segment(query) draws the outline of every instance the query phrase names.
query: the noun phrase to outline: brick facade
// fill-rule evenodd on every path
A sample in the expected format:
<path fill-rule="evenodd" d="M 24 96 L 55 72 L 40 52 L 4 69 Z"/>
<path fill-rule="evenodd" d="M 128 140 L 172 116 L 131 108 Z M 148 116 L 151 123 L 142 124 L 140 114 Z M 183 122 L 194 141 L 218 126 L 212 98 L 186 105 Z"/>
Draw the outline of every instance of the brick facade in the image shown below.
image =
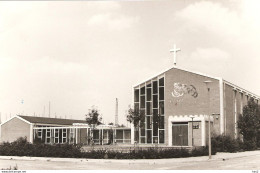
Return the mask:
<path fill-rule="evenodd" d="M 220 100 L 219 81 L 215 79 L 200 75 L 177 69 L 171 69 L 165 73 L 165 115 L 167 120 L 169 116 L 190 115 L 208 115 L 208 112 L 216 113 L 220 113 Z M 173 97 L 172 94 L 174 87 L 173 88 L 174 83 L 180 83 L 189 86 L 191 85 L 195 87 L 199 96 L 195 97 L 190 94 L 185 94 L 180 97 Z M 194 137 L 194 144 L 197 145 L 201 144 L 201 128 L 199 129 L 194 129 L 193 133 Z M 213 131 L 218 134 L 220 130 L 220 122 L 218 117 L 218 120 L 214 121 L 214 127 Z M 206 85 L 204 82 L 209 80 L 213 82 L 209 84 L 210 90 L 210 101 L 208 101 L 208 93 Z M 189 143 L 191 146 L 191 125 L 189 125 Z M 169 142 L 167 137 L 169 132 L 166 130 L 166 143 Z M 166 123 L 166 129 L 168 129 L 168 123 Z"/>
<path fill-rule="evenodd" d="M 195 116 L 194 120 L 199 124 L 200 129 L 193 129 L 194 144 L 195 146 L 206 145 L 208 138 L 208 115 L 217 114 L 211 117 L 212 135 L 218 135 L 222 134 L 236 138 L 242 138 L 237 127 L 237 122 L 243 111 L 243 108 L 251 97 L 255 98 L 256 102 L 260 105 L 259 97 L 243 89 L 220 78 L 211 77 L 204 75 L 177 68 L 172 68 L 151 79 L 157 80 L 163 76 L 165 80 L 164 93 L 164 106 L 165 114 L 164 112 L 165 130 L 165 139 L 164 143 L 167 145 L 172 145 L 171 139 L 172 131 L 172 124 L 175 121 L 182 123 L 182 121 L 188 123 L 188 145 L 192 146 L 192 128 L 190 116 Z M 208 92 L 205 81 L 212 81 L 209 85 L 210 91 Z M 179 90 L 186 90 L 183 92 L 173 92 Z M 136 87 L 144 86 L 145 82 Z"/>

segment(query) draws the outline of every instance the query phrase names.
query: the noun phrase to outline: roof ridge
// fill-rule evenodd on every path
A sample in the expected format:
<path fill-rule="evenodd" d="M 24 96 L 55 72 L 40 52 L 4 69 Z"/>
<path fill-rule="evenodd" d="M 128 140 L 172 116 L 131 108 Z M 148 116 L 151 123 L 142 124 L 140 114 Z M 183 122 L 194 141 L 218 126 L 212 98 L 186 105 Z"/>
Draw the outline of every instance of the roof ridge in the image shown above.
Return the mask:
<path fill-rule="evenodd" d="M 35 118 L 40 118 L 49 119 L 53 119 L 66 120 L 73 120 L 80 121 L 84 121 L 86 120 L 74 119 L 70 119 L 62 118 L 48 117 L 42 117 L 32 116 L 18 115 L 16 115 L 22 118 L 24 117 Z"/>

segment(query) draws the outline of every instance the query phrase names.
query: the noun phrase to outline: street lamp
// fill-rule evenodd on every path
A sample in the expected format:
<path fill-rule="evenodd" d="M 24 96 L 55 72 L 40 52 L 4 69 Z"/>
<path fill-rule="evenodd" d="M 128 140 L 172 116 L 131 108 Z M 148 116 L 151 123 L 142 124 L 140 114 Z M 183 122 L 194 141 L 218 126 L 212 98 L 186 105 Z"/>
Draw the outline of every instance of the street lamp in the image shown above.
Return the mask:
<path fill-rule="evenodd" d="M 194 142 L 193 131 L 193 118 L 194 120 L 195 116 L 190 116 L 190 117 L 192 120 L 192 148 L 194 146 Z"/>
<path fill-rule="evenodd" d="M 207 88 L 208 106 L 209 104 L 208 109 L 208 129 L 209 137 L 208 141 L 209 153 L 209 159 L 211 159 L 211 135 L 210 120 L 210 114 L 211 116 L 210 109 L 210 83 L 212 83 L 212 81 L 208 80 L 209 81 L 204 81 L 204 82 L 206 85 Z"/>

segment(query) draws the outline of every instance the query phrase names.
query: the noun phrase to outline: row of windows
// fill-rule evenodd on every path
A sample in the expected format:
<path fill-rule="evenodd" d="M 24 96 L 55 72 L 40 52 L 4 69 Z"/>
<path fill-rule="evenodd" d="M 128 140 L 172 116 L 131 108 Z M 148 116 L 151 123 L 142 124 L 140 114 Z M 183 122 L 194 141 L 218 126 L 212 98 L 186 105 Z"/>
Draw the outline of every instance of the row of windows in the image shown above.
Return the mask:
<path fill-rule="evenodd" d="M 140 143 L 164 143 L 164 131 L 165 127 L 164 110 L 164 78 L 160 78 L 159 80 L 155 81 L 154 80 L 150 83 L 143 86 L 139 89 L 135 89 L 134 93 L 135 109 L 136 110 L 140 110 L 142 116 L 141 118 L 139 131 L 135 131 L 135 139 Z"/>
<path fill-rule="evenodd" d="M 54 134 L 53 132 L 54 143 L 60 143 L 61 140 L 62 143 L 66 143 L 67 141 L 67 129 L 53 129 L 54 131 L 53 130 Z M 50 129 L 38 129 L 36 135 L 37 133 L 37 138 L 41 139 L 46 143 L 50 143 L 51 141 L 52 134 L 52 130 Z M 70 130 L 70 134 L 72 138 L 74 135 L 74 131 L 72 130 Z"/>
<path fill-rule="evenodd" d="M 145 86 L 141 88 L 139 92 L 139 89 L 136 89 L 134 93 L 136 95 L 134 96 L 135 100 L 133 101 L 138 102 L 140 101 L 139 98 L 141 99 L 141 103 L 144 103 L 146 101 L 152 101 L 152 96 L 153 98 L 153 100 L 157 100 L 158 94 L 158 90 L 157 85 L 155 90 L 153 87 L 153 94 L 152 92 L 152 88 L 146 88 L 146 94 L 145 91 Z M 163 87 L 159 87 L 159 100 L 164 100 L 164 87 L 162 86 Z M 145 101 L 145 97 L 146 95 L 146 99 Z"/>

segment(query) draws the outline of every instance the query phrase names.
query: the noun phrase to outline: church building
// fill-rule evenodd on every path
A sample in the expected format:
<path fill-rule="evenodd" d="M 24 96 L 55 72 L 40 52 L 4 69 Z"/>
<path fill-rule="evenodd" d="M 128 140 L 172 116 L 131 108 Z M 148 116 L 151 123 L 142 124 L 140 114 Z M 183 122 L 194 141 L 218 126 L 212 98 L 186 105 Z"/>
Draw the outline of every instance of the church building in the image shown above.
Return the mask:
<path fill-rule="evenodd" d="M 148 79 L 133 87 L 134 101 L 134 109 L 138 111 L 143 115 L 139 127 L 132 127 L 132 143 L 147 144 L 155 144 L 169 146 L 203 146 L 207 145 L 209 132 L 208 124 L 211 124 L 211 135 L 218 135 L 222 134 L 233 137 L 233 139 L 241 137 L 237 125 L 238 118 L 247 102 L 251 97 L 259 104 L 260 97 L 219 77 L 215 77 L 179 68 L 175 66 L 155 76 Z"/>

